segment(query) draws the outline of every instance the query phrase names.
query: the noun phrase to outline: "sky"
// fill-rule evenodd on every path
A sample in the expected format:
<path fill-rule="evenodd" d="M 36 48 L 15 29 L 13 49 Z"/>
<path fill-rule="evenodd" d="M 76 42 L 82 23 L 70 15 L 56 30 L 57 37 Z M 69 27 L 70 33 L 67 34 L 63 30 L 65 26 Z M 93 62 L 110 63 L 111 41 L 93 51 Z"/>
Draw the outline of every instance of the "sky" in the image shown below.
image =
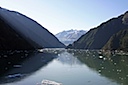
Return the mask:
<path fill-rule="evenodd" d="M 74 29 L 81 30 L 88 30 L 92 28 L 96 27 L 102 23 L 114 17 L 116 17 L 128 11 L 128 0 L 0 0 L 0 6 L 3 8 L 9 9 L 10 10 L 17 11 L 35 20 L 36 21 L 51 32 L 51 33 L 56 34 L 59 32 L 66 30 Z"/>

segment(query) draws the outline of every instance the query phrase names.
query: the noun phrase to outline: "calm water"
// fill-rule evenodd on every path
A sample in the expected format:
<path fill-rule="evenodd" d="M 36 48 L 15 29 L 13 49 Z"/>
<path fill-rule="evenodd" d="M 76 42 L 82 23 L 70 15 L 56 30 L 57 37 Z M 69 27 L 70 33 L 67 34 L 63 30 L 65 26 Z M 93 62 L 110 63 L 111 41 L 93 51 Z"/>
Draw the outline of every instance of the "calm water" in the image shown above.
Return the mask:
<path fill-rule="evenodd" d="M 128 85 L 128 56 L 110 55 L 103 56 L 99 55 L 97 51 L 75 50 L 69 50 L 51 49 L 47 49 L 42 52 L 33 52 L 27 53 L 29 52 L 22 53 L 18 52 L 10 54 L 11 52 L 8 54 L 4 53 L 0 58 L 1 58 L 0 69 L 1 74 L 0 77 L 0 85 L 40 85 L 42 80 L 50 80 L 58 82 L 63 84 L 64 85 Z M 10 57 L 11 58 L 7 60 L 8 57 Z M 14 57 L 17 57 L 15 60 Z"/>

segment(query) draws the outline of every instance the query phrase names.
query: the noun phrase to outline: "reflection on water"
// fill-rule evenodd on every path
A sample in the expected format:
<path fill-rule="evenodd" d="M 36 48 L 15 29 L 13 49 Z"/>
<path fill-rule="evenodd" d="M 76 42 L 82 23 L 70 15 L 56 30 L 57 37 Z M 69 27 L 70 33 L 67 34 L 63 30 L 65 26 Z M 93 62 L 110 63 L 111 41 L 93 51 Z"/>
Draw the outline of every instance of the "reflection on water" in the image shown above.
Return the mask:
<path fill-rule="evenodd" d="M 55 49 L 44 49 L 46 50 L 41 50 L 41 52 L 27 52 L 29 51 L 21 52 L 17 52 L 13 53 L 11 52 L 4 52 L 0 53 L 2 54 L 0 58 L 0 84 L 5 85 L 35 85 L 40 84 L 42 80 L 50 80 L 62 83 L 64 85 L 128 85 L 128 56 L 114 55 L 116 54 L 107 56 L 98 53 L 98 51 L 78 50 Z"/>
<path fill-rule="evenodd" d="M 124 55 L 120 56 L 122 55 L 115 55 L 117 54 L 106 56 L 105 56 L 101 54 L 100 54 L 96 51 L 83 51 L 85 50 L 75 52 L 74 49 L 73 51 L 69 51 L 71 54 L 72 52 L 76 54 L 74 55 L 79 57 L 76 57 L 83 63 L 87 65 L 90 68 L 98 73 L 102 76 L 104 76 L 110 79 L 112 79 L 118 83 L 122 85 L 128 85 L 128 56 Z"/>
<path fill-rule="evenodd" d="M 0 80 L 1 85 L 3 83 L 8 83 L 12 82 L 19 81 L 25 77 L 29 76 L 30 75 L 34 72 L 38 70 L 42 67 L 48 64 L 51 60 L 55 58 L 55 54 L 45 53 L 38 53 L 33 51 L 29 52 L 27 51 L 25 52 L 20 51 L 16 52 L 4 52 L 3 56 L 1 56 L 1 60 L 2 62 L 0 66 L 1 66 L 2 70 L 0 72 L 1 72 L 0 74 L 2 74 L 3 73 L 3 75 L 1 75 Z M 2 72 L 4 71 L 4 73 Z M 7 57 L 4 57 L 5 56 Z"/>

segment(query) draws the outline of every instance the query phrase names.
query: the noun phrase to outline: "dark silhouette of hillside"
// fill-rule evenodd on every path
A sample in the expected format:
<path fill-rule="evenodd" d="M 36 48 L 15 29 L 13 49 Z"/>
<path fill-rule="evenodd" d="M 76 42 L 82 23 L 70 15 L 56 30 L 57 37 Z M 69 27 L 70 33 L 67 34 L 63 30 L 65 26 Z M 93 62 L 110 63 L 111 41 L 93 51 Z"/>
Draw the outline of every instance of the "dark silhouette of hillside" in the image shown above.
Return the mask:
<path fill-rule="evenodd" d="M 63 48 L 66 46 L 60 42 L 55 36 L 42 26 L 38 23 L 30 18 L 20 13 L 13 11 L 8 10 L 3 8 L 0 8 L 0 27 L 1 31 L 0 38 L 1 42 L 0 43 L 0 47 L 1 51 L 3 49 L 31 49 L 35 48 L 33 49 L 44 48 Z"/>

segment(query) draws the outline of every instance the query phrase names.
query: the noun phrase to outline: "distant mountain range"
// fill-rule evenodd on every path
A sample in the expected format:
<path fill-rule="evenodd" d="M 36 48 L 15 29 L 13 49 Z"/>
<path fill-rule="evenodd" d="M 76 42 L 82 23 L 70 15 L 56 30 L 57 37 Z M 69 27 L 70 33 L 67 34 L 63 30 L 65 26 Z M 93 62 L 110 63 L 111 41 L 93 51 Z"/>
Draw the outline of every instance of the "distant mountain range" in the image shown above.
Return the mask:
<path fill-rule="evenodd" d="M 70 44 L 67 48 L 83 49 L 98 49 L 113 50 L 127 50 L 128 52 L 128 10 L 127 12 L 115 18 L 113 18 L 103 23 L 97 27 L 90 29 L 87 33 L 83 35 L 76 41 L 72 44 Z"/>
<path fill-rule="evenodd" d="M 17 49 L 30 49 L 47 48 L 55 48 L 53 47 L 57 48 L 64 47 L 66 46 L 60 42 L 55 36 L 42 26 L 35 21 L 24 15 L 20 13 L 13 11 L 8 10 L 0 7 L 0 31 L 1 29 L 0 34 L 0 50 Z"/>
<path fill-rule="evenodd" d="M 55 35 L 60 41 L 66 45 L 67 45 L 71 44 L 78 39 L 84 34 L 87 32 L 83 30 L 72 30 L 74 29 L 70 30 L 64 31 L 58 33 Z"/>

